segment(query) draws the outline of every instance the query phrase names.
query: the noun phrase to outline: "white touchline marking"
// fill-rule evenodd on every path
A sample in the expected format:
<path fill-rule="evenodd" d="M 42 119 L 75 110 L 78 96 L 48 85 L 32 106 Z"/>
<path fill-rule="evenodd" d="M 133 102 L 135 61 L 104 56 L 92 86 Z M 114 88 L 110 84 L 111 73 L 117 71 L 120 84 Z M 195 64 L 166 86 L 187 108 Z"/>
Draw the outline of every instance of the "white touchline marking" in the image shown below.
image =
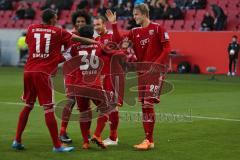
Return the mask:
<path fill-rule="evenodd" d="M 185 116 L 189 118 L 190 118 L 190 117 L 199 119 L 203 119 L 216 120 L 230 121 L 236 122 L 240 122 L 240 119 L 235 119 L 223 118 L 215 117 L 211 117 L 197 116 Z"/>
<path fill-rule="evenodd" d="M 229 121 L 236 122 L 240 122 L 240 119 L 231 119 L 227 118 L 213 117 L 198 116 L 189 115 L 191 116 L 184 114 L 184 117 L 191 118 L 201 119 L 216 120 Z M 125 110 L 119 112 L 125 113 L 126 112 L 131 113 L 140 114 L 143 112 L 129 111 L 123 111 Z M 157 114 L 164 114 L 176 116 L 183 116 L 183 115 L 168 113 L 154 113 Z"/>
<path fill-rule="evenodd" d="M 226 118 L 214 117 L 198 116 L 190 115 L 192 116 L 184 115 L 185 117 L 192 118 L 200 119 L 215 120 L 229 121 L 236 122 L 240 122 L 240 119 L 234 119 Z M 21 106 L 25 104 L 26 103 L 11 102 L 1 102 L 0 100 L 0 104 L 13 105 L 21 105 Z M 124 113 L 128 112 L 129 113 L 141 114 L 143 112 L 129 111 L 125 111 L 123 110 L 118 112 L 122 113 L 120 112 Z M 155 113 L 158 114 L 170 114 L 176 116 L 181 116 L 181 115 L 169 113 Z M 41 106 L 39 105 L 34 105 L 37 106 Z"/>

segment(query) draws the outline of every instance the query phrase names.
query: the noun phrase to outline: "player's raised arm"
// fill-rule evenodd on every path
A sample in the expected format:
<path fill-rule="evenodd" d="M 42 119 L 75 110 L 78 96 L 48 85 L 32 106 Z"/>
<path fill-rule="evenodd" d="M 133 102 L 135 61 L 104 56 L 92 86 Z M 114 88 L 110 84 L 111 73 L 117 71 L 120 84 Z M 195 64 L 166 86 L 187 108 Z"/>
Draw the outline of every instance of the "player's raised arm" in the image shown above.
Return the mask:
<path fill-rule="evenodd" d="M 72 39 L 71 37 L 72 40 L 77 42 L 81 42 L 85 44 L 97 44 L 98 42 L 92 39 L 87 38 L 78 36 L 74 34 L 72 34 Z"/>
<path fill-rule="evenodd" d="M 109 8 L 106 12 L 106 14 L 105 14 L 108 20 L 111 24 L 113 24 L 117 23 L 117 21 L 116 12 L 113 13 Z"/>
<path fill-rule="evenodd" d="M 113 41 L 118 43 L 122 41 L 123 37 L 129 36 L 127 35 L 130 33 L 128 33 L 125 35 L 124 36 L 120 34 L 120 33 L 117 26 L 117 19 L 116 12 L 113 13 L 112 11 L 108 9 L 106 12 L 106 14 L 105 14 L 108 20 L 112 25 L 113 35 Z"/>

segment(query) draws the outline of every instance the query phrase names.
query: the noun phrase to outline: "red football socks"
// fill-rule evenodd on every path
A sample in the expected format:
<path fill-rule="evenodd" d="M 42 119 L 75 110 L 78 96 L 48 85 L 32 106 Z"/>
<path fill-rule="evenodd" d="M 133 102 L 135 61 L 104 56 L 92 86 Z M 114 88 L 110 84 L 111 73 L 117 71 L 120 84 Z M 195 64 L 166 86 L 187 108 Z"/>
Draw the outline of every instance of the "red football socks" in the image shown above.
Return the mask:
<path fill-rule="evenodd" d="M 110 138 L 111 140 L 116 141 L 117 137 L 118 137 L 117 132 L 117 130 L 119 122 L 119 113 L 118 111 L 115 111 L 111 112 L 109 116 L 110 126 Z"/>
<path fill-rule="evenodd" d="M 94 135 L 98 137 L 101 137 L 101 134 L 105 126 L 107 121 L 108 121 L 108 116 L 107 115 L 103 115 L 99 117 L 98 117 L 96 129 Z"/>
<path fill-rule="evenodd" d="M 60 135 L 65 135 L 66 133 L 67 128 L 68 124 L 69 121 L 71 116 L 72 110 L 74 106 L 74 104 L 70 103 L 66 105 L 63 110 L 62 115 L 62 119 L 60 131 Z"/>
<path fill-rule="evenodd" d="M 154 110 L 153 105 L 144 105 L 142 109 L 143 117 L 142 116 L 144 130 L 145 132 L 146 139 L 150 141 L 151 142 L 153 142 L 153 133 L 155 121 L 155 114 Z"/>
<path fill-rule="evenodd" d="M 58 137 L 58 129 L 57 122 L 55 118 L 53 106 L 49 106 L 45 108 L 45 121 L 51 136 L 53 144 L 55 145 L 53 146 L 57 148 L 61 147 L 61 145 L 60 141 Z"/>
<path fill-rule="evenodd" d="M 21 143 L 21 137 L 27 123 L 29 115 L 32 109 L 32 107 L 30 106 L 25 106 L 22 110 L 19 116 L 18 124 L 17 129 L 15 140 L 20 143 Z"/>
<path fill-rule="evenodd" d="M 90 135 L 90 131 L 91 121 L 89 122 L 80 122 L 80 127 L 83 139 L 84 143 L 89 143 L 88 137 L 89 138 L 88 136 Z"/>

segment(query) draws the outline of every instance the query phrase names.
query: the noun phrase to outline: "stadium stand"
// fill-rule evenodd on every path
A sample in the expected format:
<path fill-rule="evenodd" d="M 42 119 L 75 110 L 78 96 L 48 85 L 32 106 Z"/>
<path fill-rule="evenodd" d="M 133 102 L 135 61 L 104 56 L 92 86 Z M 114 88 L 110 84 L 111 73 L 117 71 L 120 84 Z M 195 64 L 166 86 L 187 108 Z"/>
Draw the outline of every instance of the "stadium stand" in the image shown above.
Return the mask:
<path fill-rule="evenodd" d="M 224 30 L 231 31 L 235 31 L 240 30 L 240 0 L 207 0 L 207 4 L 205 9 L 187 9 L 181 7 L 184 14 L 184 20 L 154 20 L 154 21 L 163 25 L 168 30 L 183 31 L 181 30 L 188 31 L 200 31 L 201 26 L 201 22 L 203 19 L 205 12 L 208 11 L 212 16 L 213 14 L 211 7 L 211 4 L 216 4 L 222 8 L 224 12 L 227 17 L 227 22 L 226 26 Z M 26 28 L 29 24 L 36 23 L 40 23 L 41 19 L 40 15 L 41 13 L 41 8 L 45 5 L 45 1 L 40 1 L 27 2 L 31 3 L 32 7 L 36 12 L 35 18 L 32 20 L 25 20 L 27 19 L 19 20 L 14 20 L 15 13 L 20 2 L 15 0 L 12 4 L 12 10 L 0 10 L 0 17 L 1 19 L 0 24 L 0 28 Z M 67 24 L 71 23 L 70 18 L 71 14 L 78 9 L 79 5 L 82 1 L 80 0 L 74 0 L 69 10 L 59 10 L 59 24 L 63 26 Z M 89 2 L 85 8 L 85 9 L 94 16 L 98 15 L 98 9 L 100 4 L 93 5 Z M 119 26 L 126 30 L 128 22 L 127 19 L 119 21 Z M 108 0 L 104 0 L 103 5 L 108 6 Z M 168 2 L 169 4 L 174 3 L 174 0 L 169 0 Z"/>

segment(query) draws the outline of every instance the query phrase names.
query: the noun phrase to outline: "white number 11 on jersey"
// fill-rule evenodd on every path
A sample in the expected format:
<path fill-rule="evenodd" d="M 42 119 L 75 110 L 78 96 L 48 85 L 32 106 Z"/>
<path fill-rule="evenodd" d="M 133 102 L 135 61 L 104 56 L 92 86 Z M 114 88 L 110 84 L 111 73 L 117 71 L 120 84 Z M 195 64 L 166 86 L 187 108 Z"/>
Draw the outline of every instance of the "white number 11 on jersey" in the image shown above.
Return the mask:
<path fill-rule="evenodd" d="M 40 46 L 41 34 L 39 33 L 34 33 L 34 37 L 36 40 L 36 53 L 40 53 L 41 51 L 40 50 Z M 46 39 L 45 48 L 45 53 L 49 53 L 49 49 L 51 37 L 51 34 L 44 34 L 44 38 Z"/>

